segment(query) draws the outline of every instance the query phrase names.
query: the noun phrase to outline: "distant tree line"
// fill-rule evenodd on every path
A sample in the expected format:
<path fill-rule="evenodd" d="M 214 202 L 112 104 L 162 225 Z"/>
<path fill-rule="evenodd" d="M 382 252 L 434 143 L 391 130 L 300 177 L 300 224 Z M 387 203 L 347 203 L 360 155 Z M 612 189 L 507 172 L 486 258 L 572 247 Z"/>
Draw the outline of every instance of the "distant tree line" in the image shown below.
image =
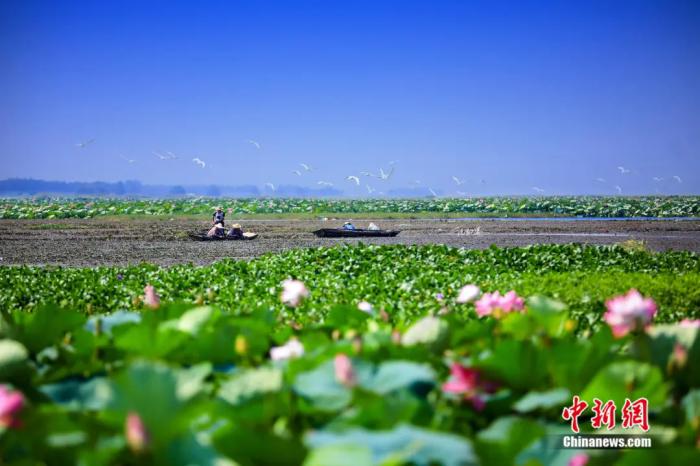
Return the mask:
<path fill-rule="evenodd" d="M 190 195 L 213 197 L 225 196 L 230 197 L 256 197 L 261 195 L 260 189 L 254 185 L 229 186 L 211 185 L 148 185 L 136 180 L 132 180 L 113 182 L 71 182 L 13 178 L 0 181 L 0 195 L 11 196 L 63 195 L 68 196 L 113 196 L 160 197 L 184 197 Z M 335 188 L 314 189 L 297 186 L 280 186 L 276 192 L 277 196 L 303 197 L 324 196 L 338 196 L 343 193 Z"/>

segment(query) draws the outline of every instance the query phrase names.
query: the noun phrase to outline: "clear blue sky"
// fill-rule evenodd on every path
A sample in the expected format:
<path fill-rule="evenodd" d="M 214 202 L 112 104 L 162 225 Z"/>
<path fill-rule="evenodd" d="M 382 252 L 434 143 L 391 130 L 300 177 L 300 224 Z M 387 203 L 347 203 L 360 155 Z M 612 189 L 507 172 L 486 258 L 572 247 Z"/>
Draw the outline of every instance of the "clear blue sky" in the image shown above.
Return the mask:
<path fill-rule="evenodd" d="M 700 1 L 418 1 L 273 2 L 269 1 L 176 2 L 172 1 L 24 1 L 0 2 L 0 177 L 30 177 L 57 180 L 140 180 L 146 183 L 293 184 L 315 186 L 318 180 L 329 180 L 349 194 L 366 192 L 343 179 L 362 170 L 376 171 L 397 159 L 395 175 L 388 182 L 370 181 L 378 189 L 407 186 L 414 180 L 448 195 L 458 190 L 478 194 L 533 193 L 533 185 L 552 193 L 614 193 L 617 184 L 627 193 L 700 193 Z M 170 151 L 182 157 L 177 160 L 159 161 L 151 151 Z M 301 161 L 317 169 L 300 177 L 291 173 Z M 197 156 L 208 164 L 203 170 L 190 161 Z M 91 139 L 96 141 L 81 150 L 75 144 Z M 451 179 L 454 174 L 466 182 L 458 188 Z M 623 175 L 616 169 L 619 164 L 632 171 Z M 258 150 L 248 139 L 261 143 Z"/>

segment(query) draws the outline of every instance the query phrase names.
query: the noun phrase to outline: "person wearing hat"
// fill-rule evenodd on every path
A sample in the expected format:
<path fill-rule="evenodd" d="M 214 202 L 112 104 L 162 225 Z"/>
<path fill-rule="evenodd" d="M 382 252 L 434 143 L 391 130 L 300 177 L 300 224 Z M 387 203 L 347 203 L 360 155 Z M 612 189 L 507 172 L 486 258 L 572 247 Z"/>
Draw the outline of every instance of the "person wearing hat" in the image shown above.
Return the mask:
<path fill-rule="evenodd" d="M 343 229 L 346 230 L 355 230 L 355 226 L 350 222 L 345 222 L 343 226 Z"/>
<path fill-rule="evenodd" d="M 243 239 L 244 236 L 242 228 L 240 224 L 237 223 L 232 225 L 227 235 L 228 238 L 239 239 Z"/>
<path fill-rule="evenodd" d="M 225 225 L 224 220 L 225 214 L 221 206 L 218 206 L 213 214 L 212 219 L 212 220 L 213 225 L 221 224 L 222 229 Z"/>

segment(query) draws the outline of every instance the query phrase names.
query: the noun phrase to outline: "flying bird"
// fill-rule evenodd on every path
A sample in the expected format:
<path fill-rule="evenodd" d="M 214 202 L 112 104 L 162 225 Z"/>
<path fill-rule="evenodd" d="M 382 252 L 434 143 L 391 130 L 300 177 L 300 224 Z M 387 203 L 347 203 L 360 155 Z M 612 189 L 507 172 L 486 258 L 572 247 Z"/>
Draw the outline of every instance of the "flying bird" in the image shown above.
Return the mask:
<path fill-rule="evenodd" d="M 458 186 L 463 184 L 463 181 L 458 178 L 459 177 L 453 176 L 452 175 L 452 179 Z"/>
<path fill-rule="evenodd" d="M 325 181 L 318 181 L 317 184 L 321 186 L 328 187 L 332 187 L 333 185 L 333 183 Z"/>
<path fill-rule="evenodd" d="M 82 142 L 77 143 L 76 146 L 82 149 L 91 144 L 95 142 L 95 139 L 89 139 L 89 140 Z"/>
<path fill-rule="evenodd" d="M 601 183 L 605 183 L 607 181 L 604 178 L 600 177 L 599 177 L 594 180 Z"/>
<path fill-rule="evenodd" d="M 170 155 L 164 155 L 158 152 L 154 151 L 152 153 L 161 160 L 170 160 L 178 158 L 178 157 L 173 154 L 169 152 L 167 153 Z"/>
<path fill-rule="evenodd" d="M 199 166 L 200 168 L 204 168 L 206 167 L 206 163 L 202 160 L 197 157 L 196 157 L 192 159 L 192 163 L 193 162 Z"/>
<path fill-rule="evenodd" d="M 653 181 L 658 182 L 660 182 L 664 180 L 664 178 L 662 177 L 652 177 Z"/>
<path fill-rule="evenodd" d="M 539 187 L 535 186 L 532 187 L 532 188 L 535 192 L 539 193 L 543 193 L 545 190 Z"/>
<path fill-rule="evenodd" d="M 358 187 L 360 185 L 360 181 L 359 177 L 350 175 L 352 176 L 347 176 L 346 179 L 347 181 L 351 181 L 355 182 Z"/>
<path fill-rule="evenodd" d="M 256 141 L 250 139 L 246 141 L 258 149 L 262 148 L 261 147 L 261 145 Z"/>
<path fill-rule="evenodd" d="M 133 159 L 130 159 L 120 154 L 119 157 L 121 158 L 130 164 L 134 163 L 137 160 Z"/>
<path fill-rule="evenodd" d="M 313 169 L 312 167 L 307 164 L 303 163 L 298 164 L 305 170 L 303 171 L 312 171 Z"/>
<path fill-rule="evenodd" d="M 361 171 L 360 174 L 364 176 L 374 177 L 375 175 L 370 172 L 366 171 Z"/>
<path fill-rule="evenodd" d="M 168 159 L 177 159 L 180 158 L 173 153 L 169 151 L 166 151 L 166 154 L 168 154 Z"/>
<path fill-rule="evenodd" d="M 380 171 L 379 178 L 383 181 L 388 180 L 391 176 L 393 174 L 394 168 L 393 166 L 392 166 L 388 173 L 385 173 L 381 167 L 379 170 Z"/>
<path fill-rule="evenodd" d="M 438 195 L 432 188 L 428 188 L 429 191 L 433 197 L 438 197 Z"/>
<path fill-rule="evenodd" d="M 377 190 L 373 188 L 369 185 L 366 185 L 366 186 L 368 193 L 368 194 L 372 194 Z"/>
<path fill-rule="evenodd" d="M 622 194 L 622 187 L 618 185 L 616 185 L 615 188 L 617 190 L 618 194 Z"/>
<path fill-rule="evenodd" d="M 292 173 L 298 175 L 296 176 L 301 176 L 301 172 L 298 170 L 293 170 Z"/>
<path fill-rule="evenodd" d="M 273 192 L 277 190 L 276 189 L 273 183 L 269 182 L 264 185 L 269 188 L 270 188 Z"/>
<path fill-rule="evenodd" d="M 673 179 L 679 183 L 682 183 L 681 177 L 677 175 L 675 175 L 674 174 Z"/>
<path fill-rule="evenodd" d="M 631 170 L 626 168 L 622 166 L 618 166 L 617 168 L 620 172 L 622 175 L 627 174 L 631 172 Z"/>

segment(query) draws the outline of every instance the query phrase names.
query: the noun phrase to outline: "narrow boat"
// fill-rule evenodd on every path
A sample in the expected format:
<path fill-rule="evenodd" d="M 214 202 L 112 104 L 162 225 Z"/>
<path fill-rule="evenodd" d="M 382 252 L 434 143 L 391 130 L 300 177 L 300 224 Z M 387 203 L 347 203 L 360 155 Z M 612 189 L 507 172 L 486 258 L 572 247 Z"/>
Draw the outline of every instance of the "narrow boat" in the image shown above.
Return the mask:
<path fill-rule="evenodd" d="M 251 240 L 258 238 L 258 233 L 247 232 L 243 232 L 243 237 L 231 237 L 227 236 L 215 237 L 210 237 L 205 233 L 189 233 L 188 235 L 192 240 L 199 241 L 228 241 Z"/>
<path fill-rule="evenodd" d="M 401 232 L 397 230 L 375 230 L 359 229 L 349 230 L 341 228 L 323 228 L 312 232 L 318 237 L 340 238 L 351 237 L 395 237 Z"/>

